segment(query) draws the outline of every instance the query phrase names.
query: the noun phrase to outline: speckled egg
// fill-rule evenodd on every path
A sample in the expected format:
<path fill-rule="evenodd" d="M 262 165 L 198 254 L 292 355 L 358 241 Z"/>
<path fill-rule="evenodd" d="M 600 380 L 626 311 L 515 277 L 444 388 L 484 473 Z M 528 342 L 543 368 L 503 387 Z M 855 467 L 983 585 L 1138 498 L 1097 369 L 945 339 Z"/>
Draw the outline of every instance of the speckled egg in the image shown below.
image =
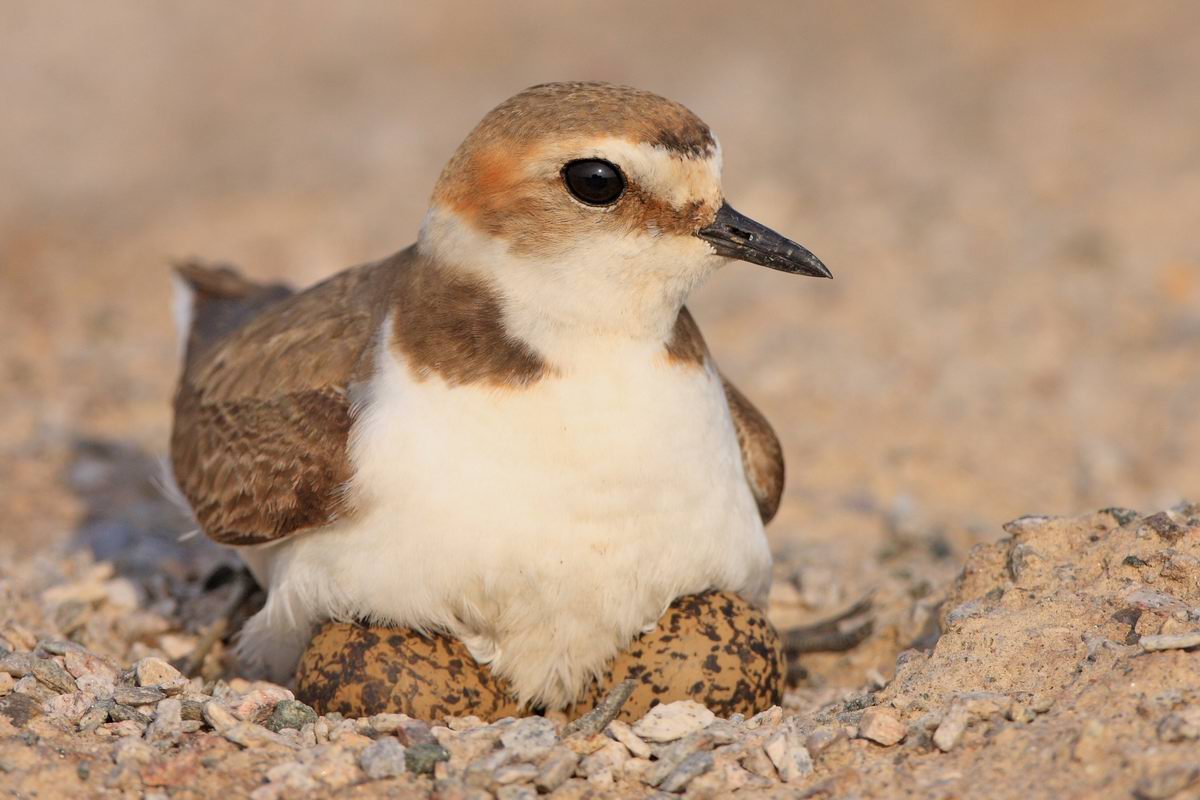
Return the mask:
<path fill-rule="evenodd" d="M 518 715 L 520 708 L 511 696 L 507 682 L 492 675 L 487 666 L 478 664 L 459 640 L 437 633 L 423 635 L 410 629 L 370 627 L 349 623 L 328 623 L 321 628 L 302 656 L 297 675 L 296 696 L 321 713 L 337 712 L 354 717 L 390 712 L 427 720 L 472 715 L 488 720 Z"/>
<path fill-rule="evenodd" d="M 748 716 L 781 702 L 785 678 L 785 666 L 780 639 L 763 611 L 733 593 L 710 592 L 677 599 L 669 608 L 653 631 L 641 635 L 618 655 L 578 702 L 575 710 L 587 711 L 601 700 L 614 685 L 626 679 L 635 679 L 639 684 L 622 709 L 621 718 L 630 721 L 638 719 L 656 704 L 685 699 L 696 700 L 724 718 L 737 712 Z"/>
<path fill-rule="evenodd" d="M 586 690 L 571 711 L 572 717 L 593 707 L 617 682 L 632 678 L 638 685 L 622 710 L 621 718 L 634 721 L 657 703 L 688 699 L 702 703 L 720 715 L 753 714 L 781 701 L 784 679 L 784 664 L 779 638 L 761 610 L 732 593 L 710 592 L 676 599 L 654 629 L 637 637 Z M 492 675 L 487 666 L 477 664 L 461 642 L 441 634 L 423 635 L 407 629 L 370 627 L 348 623 L 328 623 L 318 632 L 303 655 L 297 676 L 297 697 L 323 713 L 336 711 L 352 717 L 393 711 L 428 720 L 472 714 L 489 721 L 522 713 L 506 682 Z"/>

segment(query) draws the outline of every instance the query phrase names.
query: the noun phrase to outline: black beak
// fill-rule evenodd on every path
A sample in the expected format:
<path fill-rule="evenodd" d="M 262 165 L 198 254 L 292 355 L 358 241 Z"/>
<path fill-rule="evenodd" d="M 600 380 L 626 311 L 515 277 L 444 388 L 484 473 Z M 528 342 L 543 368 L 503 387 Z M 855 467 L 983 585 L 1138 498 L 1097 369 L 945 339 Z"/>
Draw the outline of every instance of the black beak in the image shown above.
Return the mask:
<path fill-rule="evenodd" d="M 719 255 L 765 266 L 785 272 L 832 279 L 832 274 L 819 259 L 807 249 L 734 210 L 728 203 L 723 203 L 712 224 L 699 230 L 696 235 L 708 242 Z"/>

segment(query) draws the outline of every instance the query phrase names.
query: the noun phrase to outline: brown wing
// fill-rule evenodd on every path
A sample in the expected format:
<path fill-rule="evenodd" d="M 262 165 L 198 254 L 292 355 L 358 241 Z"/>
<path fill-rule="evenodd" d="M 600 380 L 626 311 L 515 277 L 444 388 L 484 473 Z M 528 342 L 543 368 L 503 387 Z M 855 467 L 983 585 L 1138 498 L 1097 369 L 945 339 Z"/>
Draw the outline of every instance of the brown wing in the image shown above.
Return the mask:
<path fill-rule="evenodd" d="M 275 540 L 299 531 L 327 524 L 348 512 L 344 490 L 351 476 L 347 445 L 353 417 L 350 387 L 366 373 L 375 336 L 386 313 L 389 284 L 397 262 L 407 257 L 407 251 L 387 261 L 348 270 L 304 292 L 290 295 L 280 287 L 258 287 L 230 273 L 194 267 L 180 271 L 195 293 L 194 319 L 183 373 L 176 397 L 171 456 L 175 477 L 207 536 L 226 544 L 253 544 Z M 269 290 L 275 293 L 269 300 L 262 293 Z"/>
<path fill-rule="evenodd" d="M 769 522 L 775 515 L 779 506 L 784 485 L 785 472 L 782 448 L 770 424 L 758 409 L 728 380 L 722 377 L 725 391 L 733 421 L 747 477 L 764 523 Z"/>
<path fill-rule="evenodd" d="M 747 478 L 764 524 L 775 516 L 779 506 L 784 484 L 784 466 L 782 448 L 770 424 L 757 409 L 728 379 L 721 377 L 735 429 Z M 671 336 L 666 344 L 667 355 L 672 364 L 702 366 L 711 358 L 698 326 L 685 306 L 680 312 Z"/>

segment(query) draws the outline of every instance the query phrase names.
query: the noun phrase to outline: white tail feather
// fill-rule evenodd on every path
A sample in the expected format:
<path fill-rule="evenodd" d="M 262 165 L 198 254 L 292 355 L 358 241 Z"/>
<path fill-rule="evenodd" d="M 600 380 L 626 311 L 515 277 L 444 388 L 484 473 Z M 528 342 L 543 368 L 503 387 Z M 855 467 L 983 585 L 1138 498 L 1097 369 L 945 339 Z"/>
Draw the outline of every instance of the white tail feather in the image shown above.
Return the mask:
<path fill-rule="evenodd" d="M 177 354 L 178 358 L 181 362 L 186 354 L 187 344 L 194 319 L 195 291 L 183 277 L 177 274 L 172 274 L 172 309 L 176 330 Z"/>

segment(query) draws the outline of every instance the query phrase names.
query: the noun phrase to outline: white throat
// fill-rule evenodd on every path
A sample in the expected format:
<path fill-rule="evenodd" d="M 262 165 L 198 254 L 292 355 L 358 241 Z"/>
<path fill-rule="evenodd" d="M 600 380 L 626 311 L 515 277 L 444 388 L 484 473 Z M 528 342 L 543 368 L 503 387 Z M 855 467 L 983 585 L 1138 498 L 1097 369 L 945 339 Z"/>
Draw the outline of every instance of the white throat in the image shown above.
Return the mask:
<path fill-rule="evenodd" d="M 565 366 L 593 349 L 621 343 L 659 346 L 669 338 L 679 312 L 691 292 L 723 263 L 700 239 L 679 236 L 667 237 L 652 231 L 632 236 L 593 231 L 575 250 L 551 259 L 514 255 L 504 240 L 490 236 L 472 227 L 452 211 L 435 205 L 428 211 L 417 244 L 424 254 L 486 280 L 500 295 L 506 328 L 556 365 Z"/>

